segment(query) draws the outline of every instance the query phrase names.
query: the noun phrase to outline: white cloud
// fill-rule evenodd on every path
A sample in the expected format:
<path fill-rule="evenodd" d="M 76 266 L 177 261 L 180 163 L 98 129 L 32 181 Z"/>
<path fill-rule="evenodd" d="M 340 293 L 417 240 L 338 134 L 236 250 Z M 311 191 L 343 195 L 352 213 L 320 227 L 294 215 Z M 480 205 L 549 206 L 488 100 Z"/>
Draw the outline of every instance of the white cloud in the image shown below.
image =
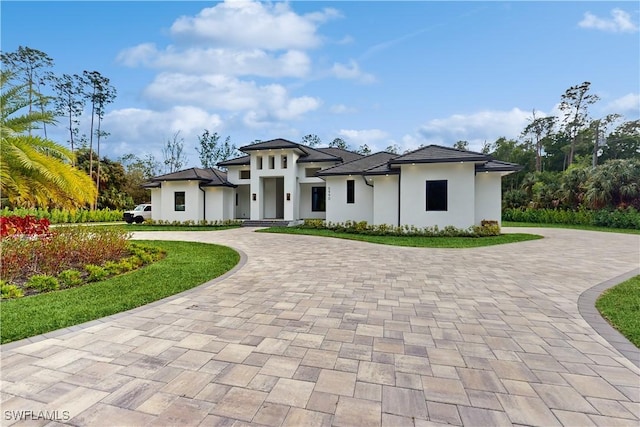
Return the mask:
<path fill-rule="evenodd" d="M 485 140 L 492 142 L 502 136 L 509 138 L 517 138 L 529 122 L 528 120 L 531 116 L 531 112 L 514 108 L 508 111 L 482 111 L 470 114 L 457 114 L 444 118 L 430 120 L 419 129 L 417 139 L 410 142 L 414 144 L 418 141 L 422 144 L 434 144 L 450 146 L 459 140 L 469 141 L 471 150 L 479 150 Z M 546 114 L 537 110 L 536 114 L 542 117 Z"/>
<path fill-rule="evenodd" d="M 364 72 L 360 70 L 359 66 L 356 61 L 350 60 L 348 64 L 334 63 L 331 71 L 334 76 L 340 79 L 352 79 L 365 84 L 371 83 L 375 82 L 375 77 L 372 75 Z"/>
<path fill-rule="evenodd" d="M 249 1 L 226 1 L 213 7 L 203 9 L 199 14 L 194 17 L 183 16 L 176 20 L 171 27 L 171 33 L 181 38 L 204 41 L 208 43 L 213 42 L 220 45 L 244 48 L 260 48 L 269 50 L 290 49 L 305 49 L 317 47 L 321 44 L 321 37 L 316 33 L 318 24 L 340 15 L 333 9 L 328 9 L 303 16 L 297 14 L 291 10 L 288 4 L 283 2 L 265 3 Z"/>
<path fill-rule="evenodd" d="M 589 12 L 585 12 L 583 20 L 577 24 L 582 28 L 593 29 L 610 32 L 622 32 L 633 33 L 638 31 L 638 26 L 632 22 L 630 14 L 620 9 L 616 8 L 611 11 L 611 18 L 601 18 Z"/>
<path fill-rule="evenodd" d="M 252 75 L 266 77 L 303 77 L 309 73 L 311 61 L 306 53 L 298 50 L 290 50 L 278 55 L 269 53 L 260 49 L 247 49 L 243 50 L 201 47 L 193 47 L 185 49 L 169 46 L 163 51 L 159 51 L 155 45 L 146 43 L 126 49 L 119 53 L 117 60 L 125 65 L 132 67 L 140 65 L 159 69 L 199 74 L 204 73 L 210 73 L 232 75 Z"/>
<path fill-rule="evenodd" d="M 640 94 L 636 93 L 630 93 L 612 101 L 608 103 L 605 107 L 605 111 L 612 113 L 617 113 L 621 114 L 630 113 L 636 117 L 640 114 Z"/>
<path fill-rule="evenodd" d="M 386 142 L 388 142 L 389 134 L 383 130 L 377 129 L 368 129 L 358 130 L 342 129 L 337 133 L 348 142 L 355 146 L 366 144 L 374 151 L 381 149 L 387 146 Z"/>
<path fill-rule="evenodd" d="M 358 110 L 352 107 L 349 107 L 343 104 L 335 104 L 337 105 L 332 105 L 330 108 L 330 112 L 334 114 L 343 114 L 354 113 Z"/>
<path fill-rule="evenodd" d="M 189 106 L 176 106 L 163 111 L 156 111 L 145 109 L 129 108 L 114 110 L 105 115 L 103 127 L 108 128 L 111 134 L 107 140 L 111 151 L 118 156 L 130 153 L 138 154 L 145 153 L 153 153 L 159 161 L 161 155 L 161 151 L 167 139 L 180 130 L 180 136 L 184 138 L 185 151 L 190 152 L 195 145 L 196 137 L 205 129 L 216 131 L 222 128 L 223 124 L 222 120 L 218 114 L 212 114 L 200 108 Z"/>

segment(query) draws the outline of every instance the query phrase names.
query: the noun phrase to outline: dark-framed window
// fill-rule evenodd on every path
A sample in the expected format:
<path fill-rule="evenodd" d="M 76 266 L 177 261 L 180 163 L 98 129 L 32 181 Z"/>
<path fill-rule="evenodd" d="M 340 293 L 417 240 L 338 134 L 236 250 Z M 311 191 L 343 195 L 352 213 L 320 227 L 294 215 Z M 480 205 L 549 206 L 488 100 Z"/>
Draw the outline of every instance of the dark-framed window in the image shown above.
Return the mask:
<path fill-rule="evenodd" d="M 312 187 L 312 211 L 317 212 L 326 212 L 326 187 Z"/>
<path fill-rule="evenodd" d="M 355 180 L 348 180 L 346 181 L 347 187 L 347 203 L 350 204 L 354 204 L 355 202 Z"/>
<path fill-rule="evenodd" d="M 447 180 L 432 180 L 430 181 L 426 181 L 426 211 L 448 211 L 448 199 Z"/>
<path fill-rule="evenodd" d="M 177 211 L 185 211 L 185 194 L 184 190 L 179 192 L 174 192 L 174 210 Z"/>
<path fill-rule="evenodd" d="M 251 171 L 249 170 L 241 170 L 240 173 L 240 179 L 250 179 L 251 177 Z"/>

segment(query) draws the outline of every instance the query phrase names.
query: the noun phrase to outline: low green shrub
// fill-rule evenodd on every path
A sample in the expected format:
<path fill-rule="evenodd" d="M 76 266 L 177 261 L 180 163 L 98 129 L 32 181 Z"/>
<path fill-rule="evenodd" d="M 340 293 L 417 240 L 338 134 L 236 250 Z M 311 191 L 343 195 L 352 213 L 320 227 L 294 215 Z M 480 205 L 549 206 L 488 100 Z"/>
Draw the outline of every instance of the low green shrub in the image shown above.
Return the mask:
<path fill-rule="evenodd" d="M 104 279 L 108 277 L 109 275 L 108 271 L 104 267 L 92 264 L 88 264 L 83 267 L 88 272 L 87 282 L 96 282 Z"/>
<path fill-rule="evenodd" d="M 26 288 L 30 288 L 36 290 L 40 292 L 47 292 L 57 290 L 60 288 L 59 280 L 54 277 L 49 275 L 32 275 L 28 280 L 25 285 Z"/>
<path fill-rule="evenodd" d="M 180 227 L 180 226 L 189 227 L 199 226 L 218 227 L 223 227 L 238 226 L 242 225 L 242 220 L 212 220 L 210 221 L 206 220 L 192 221 L 194 220 L 181 221 L 173 220 L 175 221 L 163 220 L 145 220 L 142 225 L 164 225 Z"/>
<path fill-rule="evenodd" d="M 640 229 L 640 212 L 631 206 L 624 209 L 608 210 L 588 210 L 583 208 L 576 210 L 550 209 L 539 209 L 527 208 L 523 209 L 509 208 L 503 209 L 502 217 L 503 221 L 536 223 L 557 224 L 601 226 L 613 228 Z"/>
<path fill-rule="evenodd" d="M 6 207 L 0 210 L 0 217 L 11 216 L 18 216 L 20 217 L 33 216 L 38 219 L 47 219 L 53 224 L 75 223 L 96 222 L 105 222 L 122 221 L 123 217 L 123 211 L 107 209 L 93 210 L 79 209 L 74 211 L 70 211 L 57 209 L 28 209 L 22 208 L 10 209 Z"/>
<path fill-rule="evenodd" d="M 0 295 L 2 299 L 9 299 L 20 298 L 24 295 L 22 290 L 16 285 L 10 284 L 3 280 L 0 280 Z"/>
<path fill-rule="evenodd" d="M 482 221 L 486 224 L 479 226 L 473 226 L 466 229 L 461 229 L 451 226 L 447 226 L 440 228 L 437 226 L 420 228 L 412 225 L 396 226 L 385 224 L 373 225 L 363 221 L 358 222 L 352 221 L 347 221 L 343 223 L 335 223 L 317 219 L 308 219 L 298 228 L 315 229 L 326 229 L 343 233 L 347 233 L 380 236 L 415 236 L 438 237 L 480 237 L 500 235 L 500 228 L 497 221 Z"/>
<path fill-rule="evenodd" d="M 73 269 L 69 269 L 63 271 L 57 276 L 58 280 L 63 288 L 69 288 L 81 285 L 83 282 L 82 277 L 80 271 Z"/>

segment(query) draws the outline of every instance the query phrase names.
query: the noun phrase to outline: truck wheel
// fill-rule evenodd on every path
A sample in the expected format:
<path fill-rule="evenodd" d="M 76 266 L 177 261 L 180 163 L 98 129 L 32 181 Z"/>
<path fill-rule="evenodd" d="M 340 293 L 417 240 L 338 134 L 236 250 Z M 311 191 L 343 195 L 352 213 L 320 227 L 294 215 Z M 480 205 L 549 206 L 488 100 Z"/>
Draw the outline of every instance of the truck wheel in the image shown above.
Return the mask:
<path fill-rule="evenodd" d="M 131 224 L 133 223 L 133 219 L 129 219 L 131 218 L 125 220 L 127 224 Z"/>
<path fill-rule="evenodd" d="M 139 224 L 143 222 L 144 222 L 144 218 L 140 216 L 139 216 L 135 218 L 135 222 Z"/>

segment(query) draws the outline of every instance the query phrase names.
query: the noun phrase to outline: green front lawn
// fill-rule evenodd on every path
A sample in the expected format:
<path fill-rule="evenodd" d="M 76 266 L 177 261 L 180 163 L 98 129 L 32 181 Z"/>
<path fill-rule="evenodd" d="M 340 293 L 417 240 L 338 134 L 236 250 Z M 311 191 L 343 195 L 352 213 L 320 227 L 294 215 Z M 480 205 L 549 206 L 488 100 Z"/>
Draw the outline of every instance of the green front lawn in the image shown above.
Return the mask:
<path fill-rule="evenodd" d="M 640 348 L 640 276 L 636 276 L 614 287 L 607 290 L 600 296 L 596 302 L 596 307 L 604 318 L 608 320 L 610 324 L 629 340 L 637 347 Z"/>
<path fill-rule="evenodd" d="M 632 229 L 626 229 L 612 228 L 599 226 L 583 225 L 561 224 L 528 223 L 524 222 L 516 222 L 502 221 L 502 227 L 529 227 L 552 228 L 558 228 L 575 229 L 591 231 L 598 231 L 618 233 L 631 234 L 640 234 L 640 230 Z"/>
<path fill-rule="evenodd" d="M 0 342 L 6 343 L 89 321 L 138 307 L 192 288 L 221 275 L 232 269 L 240 260 L 239 254 L 231 248 L 210 244 L 186 242 L 152 241 L 143 241 L 147 245 L 160 247 L 168 252 L 166 258 L 136 271 L 80 287 L 23 298 L 3 301 L 0 305 Z"/>
<path fill-rule="evenodd" d="M 436 237 L 414 236 L 380 236 L 337 232 L 325 229 L 308 229 L 292 227 L 273 227 L 260 230 L 258 232 L 307 235 L 338 238 L 398 246 L 441 248 L 472 248 L 539 239 L 543 236 L 522 233 L 506 234 L 497 236 L 481 237 Z"/>

